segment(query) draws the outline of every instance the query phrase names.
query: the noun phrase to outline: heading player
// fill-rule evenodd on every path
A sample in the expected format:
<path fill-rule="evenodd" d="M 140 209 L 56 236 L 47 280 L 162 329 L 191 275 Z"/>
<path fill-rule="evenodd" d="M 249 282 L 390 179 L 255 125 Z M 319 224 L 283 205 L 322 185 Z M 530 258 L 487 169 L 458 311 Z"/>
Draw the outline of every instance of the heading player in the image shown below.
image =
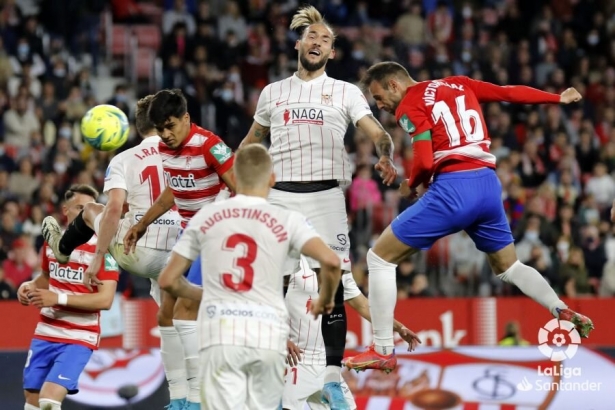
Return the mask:
<path fill-rule="evenodd" d="M 217 136 L 191 122 L 187 109 L 187 102 L 180 90 L 161 90 L 152 99 L 148 113 L 148 117 L 161 139 L 158 149 L 161 159 L 167 187 L 136 224 L 129 229 L 124 238 L 124 252 L 127 254 L 135 249 L 137 242 L 145 233 L 150 225 L 155 223 L 165 213 L 176 205 L 182 220 L 182 229 L 198 210 L 212 202 L 223 192 L 223 182 L 233 190 L 232 172 L 233 154 L 229 147 Z M 186 410 L 199 409 L 200 396 L 198 379 L 199 373 L 198 360 L 198 338 L 196 326 L 198 303 L 187 299 L 173 300 L 169 296 L 169 303 L 175 305 L 173 323 L 181 338 L 189 386 Z M 200 263 L 195 263 L 188 274 L 188 279 L 197 285 L 201 285 Z"/>
<path fill-rule="evenodd" d="M 275 181 L 271 157 L 261 145 L 250 145 L 237 151 L 234 168 L 237 190 L 237 197 L 202 208 L 192 219 L 174 249 L 169 263 L 158 279 L 161 287 L 173 294 L 198 300 L 202 299 L 199 317 L 201 332 L 201 379 L 203 396 L 202 409 L 277 409 L 282 396 L 284 359 L 289 330 L 287 310 L 282 295 L 283 278 L 282 268 L 290 252 L 304 254 L 317 260 L 322 267 L 320 298 L 314 302 L 313 311 L 319 313 L 332 309 L 335 290 L 340 280 L 340 260 L 318 235 L 304 217 L 298 213 L 269 204 L 266 199 Z M 199 254 L 208 265 L 202 268 L 203 289 L 190 284 L 182 275 Z"/>
<path fill-rule="evenodd" d="M 107 249 L 122 268 L 130 273 L 150 279 L 152 283 L 151 294 L 159 306 L 158 321 L 161 338 L 161 355 L 170 390 L 170 410 L 178 410 L 183 407 L 187 396 L 187 379 L 180 337 L 173 324 L 174 299 L 161 297 L 156 279 L 167 261 L 181 228 L 181 218 L 177 211 L 171 210 L 160 217 L 147 230 L 136 246 L 135 252 L 128 255 L 124 253 L 123 237 L 130 227 L 141 219 L 143 215 L 165 188 L 162 161 L 158 152 L 160 139 L 148 117 L 148 111 L 153 95 L 149 95 L 137 102 L 135 123 L 137 131 L 144 139 L 140 144 L 113 157 L 107 169 L 105 177 L 104 192 L 108 198 L 106 206 L 94 202 L 88 203 L 62 236 L 56 220 L 48 216 L 43 222 L 43 231 L 56 256 L 64 260 L 74 248 L 88 240 L 95 232 L 98 237 L 95 257 L 84 275 L 85 284 L 89 287 L 91 282 L 100 283 L 95 276 L 101 266 L 103 256 Z M 121 219 L 124 202 L 128 202 L 128 213 Z"/>
<path fill-rule="evenodd" d="M 349 251 L 348 225 L 345 199 L 340 184 L 348 184 L 352 176 L 352 167 L 345 149 L 344 136 L 351 122 L 364 132 L 375 144 L 380 159 L 376 166 L 386 184 L 392 183 L 397 174 L 393 161 L 393 143 L 391 137 L 374 117 L 360 89 L 352 84 L 328 77 L 325 71 L 327 61 L 334 58 L 336 53 L 334 48 L 335 34 L 318 10 L 311 5 L 297 10 L 289 28 L 302 32 L 294 47 L 298 53 L 298 71 L 290 77 L 267 86 L 261 92 L 252 126 L 242 144 L 262 142 L 270 134 L 271 145 L 269 149 L 278 181 L 271 192 L 269 202 L 286 208 L 299 211 L 307 217 L 328 245 L 339 255 L 344 271 L 351 271 Z M 343 290 L 340 286 L 336 298 L 336 306 L 332 314 L 336 320 L 323 320 L 322 332 L 327 348 L 327 366 L 325 397 L 335 409 L 346 409 L 339 384 L 341 380 L 340 372 L 346 337 L 346 320 L 343 299 Z M 288 276 L 298 269 L 298 260 L 288 263 L 285 271 Z M 317 270 L 319 266 L 316 261 L 310 260 L 310 267 Z M 334 404 L 338 399 L 341 405 Z"/>
<path fill-rule="evenodd" d="M 516 285 L 522 292 L 548 309 L 556 318 L 573 322 L 582 337 L 587 337 L 593 326 L 590 319 L 571 310 L 559 298 L 540 273 L 517 259 L 512 235 L 501 199 L 501 185 L 494 170 L 496 165 L 495 157 L 488 151 L 490 143 L 480 104 L 484 102 L 508 102 L 526 104 L 558 103 L 567 104 L 579 101 L 582 96 L 572 87 L 558 95 L 523 86 L 499 86 L 461 76 L 421 82 L 414 81 L 403 66 L 393 62 L 383 62 L 370 67 L 361 82 L 372 94 L 379 108 L 395 115 L 397 122 L 412 138 L 414 156 L 411 175 L 405 186 L 407 193 L 413 196 L 433 178 L 433 183 L 417 203 L 407 209 L 387 228 L 368 252 L 367 258 L 369 273 L 370 303 L 375 345 L 365 352 L 346 361 L 346 365 L 351 368 L 393 369 L 396 365 L 393 346 L 392 322 L 396 299 L 395 267 L 398 262 L 419 250 L 429 249 L 437 239 L 464 229 L 479 249 L 487 254 L 491 268 L 501 280 Z"/>
<path fill-rule="evenodd" d="M 326 362 L 324 342 L 320 330 L 322 317 L 314 318 L 310 313 L 311 302 L 318 298 L 318 284 L 315 272 L 309 268 L 306 258 L 301 256 L 300 270 L 291 275 L 285 300 L 289 312 L 290 340 L 293 344 L 290 348 L 286 373 L 282 407 L 286 410 L 303 410 L 306 403 L 311 410 L 325 410 L 330 407 L 323 405 L 321 400 Z M 370 320 L 368 299 L 363 295 L 355 282 L 351 272 L 347 272 L 342 275 L 345 301 L 365 319 Z M 394 329 L 409 345 L 410 352 L 421 342 L 417 335 L 395 320 Z M 343 379 L 340 384 L 348 407 L 352 410 L 357 408 L 353 395 Z"/>
<path fill-rule="evenodd" d="M 24 305 L 32 305 L 40 309 L 40 320 L 37 325 L 27 358 L 24 370 L 23 384 L 26 403 L 23 410 L 60 410 L 62 402 L 67 394 L 76 394 L 78 390 L 78 379 L 100 341 L 100 310 L 106 310 L 111 307 L 116 290 L 119 272 L 116 262 L 109 254 L 104 255 L 104 263 L 100 265 L 98 272 L 99 286 L 95 284 L 91 290 L 85 287 L 82 282 L 84 273 L 95 257 L 96 237 L 92 237 L 88 242 L 77 247 L 68 260 L 60 262 L 55 257 L 48 244 L 44 244 L 42 251 L 42 273 L 33 280 L 22 284 L 18 291 L 19 301 Z M 98 193 L 95 189 L 87 185 L 74 185 L 66 192 L 63 213 L 71 224 L 87 203 L 97 200 Z"/>

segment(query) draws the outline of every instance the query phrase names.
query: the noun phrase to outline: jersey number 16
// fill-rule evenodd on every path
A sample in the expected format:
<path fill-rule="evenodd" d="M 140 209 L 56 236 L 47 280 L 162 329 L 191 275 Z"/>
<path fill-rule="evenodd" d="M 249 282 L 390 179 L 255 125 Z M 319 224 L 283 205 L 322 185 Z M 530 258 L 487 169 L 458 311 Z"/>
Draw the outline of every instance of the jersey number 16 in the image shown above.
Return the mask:
<path fill-rule="evenodd" d="M 459 130 L 461 128 L 467 142 L 478 142 L 483 140 L 485 136 L 480 115 L 475 109 L 466 109 L 465 94 L 455 98 L 457 113 L 459 120 L 460 127 L 459 128 L 448 104 L 444 101 L 439 101 L 434 104 L 432 111 L 433 120 L 435 124 L 441 119 L 443 120 L 447 135 L 449 139 L 451 148 L 461 144 L 461 136 Z"/>

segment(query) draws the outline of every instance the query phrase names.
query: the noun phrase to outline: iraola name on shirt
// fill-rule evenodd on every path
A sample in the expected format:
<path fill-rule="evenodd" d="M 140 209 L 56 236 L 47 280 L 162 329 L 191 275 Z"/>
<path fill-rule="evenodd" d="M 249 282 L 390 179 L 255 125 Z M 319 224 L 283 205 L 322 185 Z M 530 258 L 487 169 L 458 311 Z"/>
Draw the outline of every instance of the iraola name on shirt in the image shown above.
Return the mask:
<path fill-rule="evenodd" d="M 242 208 L 234 208 L 230 209 L 226 209 L 216 212 L 204 221 L 199 230 L 204 234 L 217 223 L 225 219 L 243 219 L 256 220 L 264 224 L 276 237 L 278 243 L 288 240 L 288 233 L 284 227 L 279 221 L 268 213 L 258 209 Z"/>

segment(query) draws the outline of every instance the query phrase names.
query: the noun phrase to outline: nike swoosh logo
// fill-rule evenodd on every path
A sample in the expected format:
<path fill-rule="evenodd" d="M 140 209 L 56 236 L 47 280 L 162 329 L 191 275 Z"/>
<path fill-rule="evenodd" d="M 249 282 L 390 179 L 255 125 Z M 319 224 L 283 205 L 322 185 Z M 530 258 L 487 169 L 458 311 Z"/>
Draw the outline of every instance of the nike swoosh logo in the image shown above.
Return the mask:
<path fill-rule="evenodd" d="M 305 279 L 309 278 L 313 276 L 313 273 L 312 275 L 308 275 L 308 276 L 303 275 L 302 278 Z"/>
<path fill-rule="evenodd" d="M 280 101 L 276 102 L 276 107 L 285 103 L 287 103 L 287 101 Z"/>
<path fill-rule="evenodd" d="M 330 325 L 336 322 L 340 322 L 344 320 L 340 319 L 337 319 L 339 320 L 329 321 L 327 321 L 327 324 Z"/>
<path fill-rule="evenodd" d="M 70 380 L 70 378 L 63 377 L 61 374 L 59 376 L 58 374 L 58 378 L 61 380 Z"/>

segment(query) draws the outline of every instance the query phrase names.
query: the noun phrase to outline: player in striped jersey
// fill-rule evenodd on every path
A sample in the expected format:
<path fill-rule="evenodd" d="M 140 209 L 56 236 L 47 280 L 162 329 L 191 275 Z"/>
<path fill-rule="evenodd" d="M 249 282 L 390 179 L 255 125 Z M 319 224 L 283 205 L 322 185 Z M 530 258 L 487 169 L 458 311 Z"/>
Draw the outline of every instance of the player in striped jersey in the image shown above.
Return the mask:
<path fill-rule="evenodd" d="M 167 297 L 162 299 L 156 279 L 166 262 L 180 230 L 181 219 L 177 211 L 171 209 L 155 221 L 146 231 L 135 247 L 135 252 L 128 255 L 124 253 L 123 238 L 128 229 L 141 218 L 165 188 L 161 157 L 158 152 L 160 139 L 148 117 L 148 112 L 153 94 L 138 101 L 135 115 L 137 132 L 144 138 L 140 144 L 113 157 L 107 169 L 105 177 L 104 192 L 108 198 L 105 206 L 94 202 L 88 203 L 63 235 L 56 220 L 48 216 L 43 222 L 43 231 L 49 244 L 59 260 L 65 260 L 74 248 L 84 243 L 95 233 L 98 238 L 96 256 L 83 276 L 87 287 L 98 281 L 95 276 L 103 262 L 103 256 L 107 249 L 122 268 L 130 273 L 151 279 L 152 285 L 151 294 L 159 306 L 158 321 L 161 338 L 161 356 L 169 386 L 171 403 L 168 410 L 178 410 L 182 408 L 187 397 L 187 379 L 180 336 L 173 324 L 174 299 Z M 128 213 L 121 219 L 125 201 L 128 205 Z"/>
<path fill-rule="evenodd" d="M 324 410 L 329 408 L 321 403 L 322 389 L 324 385 L 324 373 L 326 369 L 326 358 L 324 342 L 320 330 L 322 317 L 314 318 L 310 311 L 311 304 L 318 296 L 318 284 L 315 272 L 309 268 L 309 264 L 305 257 L 301 257 L 300 264 L 300 270 L 290 276 L 285 300 L 289 313 L 290 341 L 293 345 L 289 348 L 289 353 L 282 404 L 284 410 L 303 410 L 306 402 L 311 410 Z M 360 291 L 350 271 L 342 274 L 342 283 L 344 287 L 344 300 L 365 319 L 371 320 L 368 300 Z M 394 329 L 409 345 L 408 351 L 413 351 L 421 341 L 416 334 L 405 327 L 399 321 L 394 321 Z M 351 409 L 357 409 L 351 392 L 342 378 L 341 387 L 346 402 Z M 300 354 L 291 354 L 300 350 Z"/>
<path fill-rule="evenodd" d="M 269 200 L 273 203 L 305 214 L 327 244 L 339 255 L 343 271 L 350 271 L 350 264 L 347 214 L 343 192 L 339 185 L 349 184 L 352 176 L 352 167 L 345 149 L 344 136 L 351 122 L 375 142 L 380 159 L 375 168 L 381 173 L 385 184 L 390 185 L 398 174 L 392 161 L 393 143 L 391 137 L 374 117 L 362 91 L 355 85 L 328 77 L 325 71 L 327 61 L 335 57 L 334 32 L 315 7 L 309 6 L 298 10 L 289 28 L 303 31 L 294 48 L 298 51 L 298 70 L 293 76 L 265 87 L 261 93 L 251 129 L 242 144 L 262 142 L 269 133 L 271 143 L 269 151 L 273 158 L 275 175 L 279 181 L 271 192 Z M 325 398 L 336 408 L 345 409 L 339 383 L 346 336 L 346 323 L 342 289 L 339 288 L 333 315 L 341 320 L 323 320 L 323 336 L 327 349 L 327 386 L 324 391 Z M 298 263 L 296 259 L 288 263 L 286 273 L 291 274 L 296 270 Z M 310 266 L 318 270 L 318 264 L 310 259 Z M 336 399 L 340 401 L 339 407 L 334 403 Z"/>
<path fill-rule="evenodd" d="M 313 304 L 312 311 L 319 314 L 332 308 L 335 290 L 340 279 L 340 261 L 313 229 L 303 215 L 268 203 L 266 199 L 275 180 L 271 158 L 263 146 L 253 145 L 238 150 L 234 167 L 238 196 L 203 208 L 193 218 L 174 249 L 169 263 L 160 275 L 159 281 L 162 288 L 176 295 L 201 300 L 199 319 L 201 331 L 201 381 L 203 388 L 202 410 L 275 409 L 281 400 L 283 388 L 283 371 L 288 333 L 288 314 L 282 295 L 283 279 L 282 268 L 290 252 L 303 253 L 318 260 L 322 266 L 320 296 Z M 203 289 L 192 285 L 181 275 L 199 254 L 207 265 L 202 268 Z"/>
<path fill-rule="evenodd" d="M 148 117 L 161 138 L 158 149 L 167 186 L 151 207 L 146 211 L 138 222 L 129 229 L 124 238 L 124 252 L 128 254 L 135 249 L 137 243 L 151 225 L 176 204 L 182 220 L 182 228 L 185 228 L 189 220 L 204 206 L 211 203 L 226 192 L 223 188 L 224 183 L 233 190 L 232 167 L 234 156 L 229 147 L 216 135 L 190 122 L 186 101 L 180 90 L 162 90 L 155 95 L 151 102 Z M 196 326 L 199 303 L 187 299 L 181 298 L 176 301 L 165 293 L 163 304 L 174 304 L 173 323 L 179 334 L 182 342 L 188 382 L 188 394 L 185 409 L 199 409 L 200 396 L 198 377 L 198 338 Z M 193 283 L 201 285 L 200 264 L 197 260 L 188 274 L 188 279 Z"/>
<path fill-rule="evenodd" d="M 510 227 L 501 199 L 502 186 L 495 172 L 495 158 L 489 151 L 490 142 L 480 103 L 491 102 L 510 102 L 524 104 L 568 104 L 579 101 L 583 98 L 577 90 L 570 88 L 559 94 L 548 93 L 526 86 L 500 86 L 459 76 L 420 82 L 414 81 L 403 66 L 394 62 L 381 62 L 370 67 L 362 80 L 363 85 L 370 90 L 379 108 L 394 114 L 399 125 L 411 137 L 414 155 L 411 175 L 404 185 L 405 194 L 415 197 L 424 192 L 416 204 L 408 208 L 387 227 L 366 255 L 369 272 L 370 304 L 373 320 L 374 346 L 364 352 L 345 361 L 348 368 L 392 370 L 396 364 L 392 333 L 390 329 L 396 302 L 396 265 L 403 259 L 421 250 L 427 250 L 440 238 L 464 230 L 474 241 L 477 248 L 487 254 L 490 266 L 499 279 L 515 285 L 525 294 L 549 310 L 556 318 L 572 322 L 581 336 L 585 338 L 594 327 L 593 322 L 587 317 L 569 309 L 538 271 L 518 260 Z"/>
<path fill-rule="evenodd" d="M 45 244 L 42 250 L 42 273 L 32 281 L 22 284 L 18 291 L 19 301 L 24 305 L 32 305 L 41 309 L 40 320 L 36 328 L 24 369 L 24 392 L 26 400 L 24 410 L 60 410 L 62 402 L 67 394 L 76 394 L 78 390 L 78 380 L 93 351 L 98 348 L 100 337 L 99 311 L 111 308 L 119 275 L 118 266 L 110 254 L 104 255 L 104 263 L 99 267 L 98 274 L 101 286 L 95 285 L 91 292 L 82 283 L 84 273 L 95 257 L 96 237 L 92 237 L 88 242 L 79 246 L 67 261 L 58 262 L 49 246 Z M 97 200 L 98 192 L 88 185 L 75 185 L 66 192 L 63 212 L 69 222 L 73 221 L 87 203 Z"/>

